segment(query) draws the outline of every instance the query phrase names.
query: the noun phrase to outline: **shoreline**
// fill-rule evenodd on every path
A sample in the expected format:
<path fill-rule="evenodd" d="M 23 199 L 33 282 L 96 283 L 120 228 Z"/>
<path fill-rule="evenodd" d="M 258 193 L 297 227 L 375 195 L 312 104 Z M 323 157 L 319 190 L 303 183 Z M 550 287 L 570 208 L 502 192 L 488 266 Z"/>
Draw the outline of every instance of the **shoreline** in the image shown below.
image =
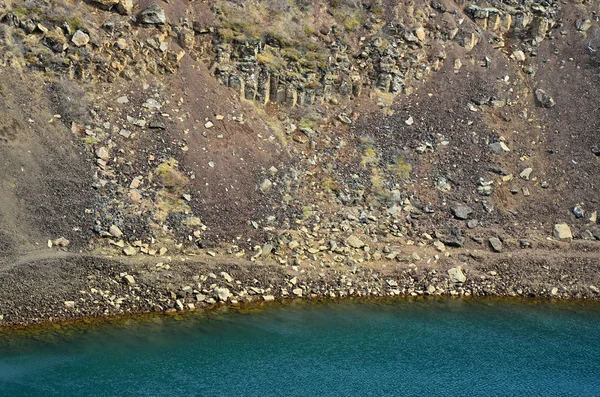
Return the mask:
<path fill-rule="evenodd" d="M 600 300 L 577 299 L 536 298 L 517 296 L 432 296 L 425 295 L 416 296 L 401 295 L 392 297 L 360 297 L 328 298 L 324 297 L 310 298 L 284 298 L 269 302 L 262 301 L 233 304 L 219 303 L 199 309 L 176 312 L 144 312 L 114 316 L 71 319 L 57 322 L 40 323 L 29 325 L 0 326 L 0 339 L 15 336 L 30 336 L 41 337 L 52 334 L 66 334 L 72 332 L 85 331 L 107 327 L 115 327 L 126 326 L 132 323 L 138 324 L 153 323 L 158 320 L 175 321 L 195 321 L 201 318 L 208 319 L 214 316 L 227 315 L 249 315 L 276 308 L 290 308 L 303 306 L 358 304 L 391 305 L 398 303 L 421 303 L 447 301 L 458 301 L 468 304 L 475 304 L 540 305 L 557 305 L 563 307 L 588 307 L 600 309 Z"/>
<path fill-rule="evenodd" d="M 300 299 L 311 301 L 356 299 L 399 299 L 424 297 L 445 298 L 478 297 L 540 299 L 547 300 L 600 302 L 600 254 L 595 251 L 587 252 L 563 250 L 515 251 L 498 254 L 488 254 L 463 250 L 453 250 L 451 256 L 442 258 L 428 265 L 397 261 L 389 262 L 368 262 L 352 267 L 343 265 L 327 267 L 282 265 L 275 262 L 257 262 L 223 256 L 185 256 L 159 259 L 111 257 L 62 253 L 54 257 L 23 260 L 0 272 L 0 282 L 4 287 L 0 292 L 0 330 L 23 328 L 39 325 L 63 324 L 73 321 L 94 321 L 98 319 L 125 318 L 157 313 L 170 314 L 199 310 L 217 310 L 226 305 L 234 307 Z"/>

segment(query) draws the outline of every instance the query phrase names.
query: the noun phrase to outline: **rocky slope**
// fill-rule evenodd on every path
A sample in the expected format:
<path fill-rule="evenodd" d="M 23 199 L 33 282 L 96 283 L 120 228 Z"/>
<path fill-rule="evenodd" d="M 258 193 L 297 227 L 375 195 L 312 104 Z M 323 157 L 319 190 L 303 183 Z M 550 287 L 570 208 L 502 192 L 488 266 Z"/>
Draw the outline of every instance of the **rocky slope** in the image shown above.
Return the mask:
<path fill-rule="evenodd" d="M 0 202 L 0 276 L 7 287 L 0 296 L 0 315 L 5 324 L 36 322 L 59 318 L 202 306 L 214 300 L 239 301 L 268 297 L 413 294 L 526 295 L 598 299 L 597 217 L 600 195 L 595 183 L 599 168 L 597 103 L 600 96 L 597 52 L 600 46 L 597 4 L 592 2 L 522 1 L 274 1 L 148 1 L 114 0 L 49 2 L 34 0 L 0 3 L 0 156 L 2 160 Z M 219 275 L 233 267 L 245 273 L 228 280 Z M 40 298 L 48 301 L 43 311 L 36 310 Z M 41 287 L 41 274 L 51 285 Z M 222 299 L 223 287 L 233 294 Z"/>

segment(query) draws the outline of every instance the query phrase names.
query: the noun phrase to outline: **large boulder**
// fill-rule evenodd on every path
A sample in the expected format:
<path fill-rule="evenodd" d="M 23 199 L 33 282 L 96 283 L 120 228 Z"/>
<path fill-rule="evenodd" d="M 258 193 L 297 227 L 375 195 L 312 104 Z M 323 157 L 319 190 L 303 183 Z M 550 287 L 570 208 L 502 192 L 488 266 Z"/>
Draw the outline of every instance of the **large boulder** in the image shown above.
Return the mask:
<path fill-rule="evenodd" d="M 141 23 L 145 24 L 156 25 L 161 25 L 166 23 L 166 16 L 164 10 L 156 4 L 153 4 L 140 12 L 138 19 Z"/>

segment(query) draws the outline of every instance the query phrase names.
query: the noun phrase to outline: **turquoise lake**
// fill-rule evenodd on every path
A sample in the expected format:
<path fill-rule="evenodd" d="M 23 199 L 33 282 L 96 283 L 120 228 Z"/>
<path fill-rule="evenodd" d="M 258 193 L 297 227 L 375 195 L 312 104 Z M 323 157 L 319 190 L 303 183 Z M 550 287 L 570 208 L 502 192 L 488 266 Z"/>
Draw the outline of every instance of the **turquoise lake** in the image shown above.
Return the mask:
<path fill-rule="evenodd" d="M 193 314 L 180 321 L 164 316 L 144 320 L 47 332 L 36 336 L 18 334 L 0 335 L 0 396 L 396 396 L 600 396 L 600 305 L 572 303 L 553 304 L 522 301 L 452 300 L 403 300 L 392 303 L 355 302 L 274 306 L 253 313 Z"/>

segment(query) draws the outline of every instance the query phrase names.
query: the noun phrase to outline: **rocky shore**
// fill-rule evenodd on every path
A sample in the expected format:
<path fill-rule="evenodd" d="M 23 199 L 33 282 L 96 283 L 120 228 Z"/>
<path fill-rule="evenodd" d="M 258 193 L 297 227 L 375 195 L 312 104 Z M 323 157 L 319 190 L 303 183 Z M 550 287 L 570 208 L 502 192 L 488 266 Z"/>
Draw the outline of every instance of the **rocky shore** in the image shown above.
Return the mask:
<path fill-rule="evenodd" d="M 310 263 L 289 266 L 269 261 L 247 261 L 224 256 L 209 256 L 167 257 L 157 261 L 129 260 L 63 253 L 52 258 L 34 259 L 16 264 L 12 270 L 0 273 L 0 328 L 7 327 L 157 312 L 171 313 L 206 309 L 221 305 L 236 305 L 292 299 L 310 299 L 358 297 L 418 297 L 422 296 L 475 297 L 516 297 L 560 299 L 600 300 L 600 254 L 594 246 L 582 244 L 574 246 L 557 242 L 540 248 L 492 254 L 470 250 L 453 250 L 449 256 L 433 254 L 429 262 L 419 266 L 404 260 L 369 262 L 350 267 L 346 265 L 320 267 Z"/>
<path fill-rule="evenodd" d="M 0 7 L 0 293 L 0 327 L 150 312 L 178 312 L 225 305 L 293 299 L 414 296 L 506 296 L 598 300 L 600 284 L 600 196 L 595 186 L 600 158 L 598 128 L 600 20 L 592 3 L 548 1 L 393 1 L 283 2 L 100 0 L 78 3 L 16 0 Z"/>

